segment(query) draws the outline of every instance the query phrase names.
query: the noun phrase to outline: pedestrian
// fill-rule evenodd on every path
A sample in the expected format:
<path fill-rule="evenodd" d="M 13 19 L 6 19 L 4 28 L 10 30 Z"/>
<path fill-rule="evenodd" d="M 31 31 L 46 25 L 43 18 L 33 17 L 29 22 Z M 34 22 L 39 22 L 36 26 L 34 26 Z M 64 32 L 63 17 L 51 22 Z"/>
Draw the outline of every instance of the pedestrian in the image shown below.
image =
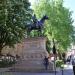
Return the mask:
<path fill-rule="evenodd" d="M 75 57 L 72 61 L 73 69 L 73 71 L 74 75 L 75 75 Z"/>
<path fill-rule="evenodd" d="M 46 71 L 48 69 L 49 61 L 48 62 L 48 57 L 45 56 L 44 60 L 44 64 Z"/>

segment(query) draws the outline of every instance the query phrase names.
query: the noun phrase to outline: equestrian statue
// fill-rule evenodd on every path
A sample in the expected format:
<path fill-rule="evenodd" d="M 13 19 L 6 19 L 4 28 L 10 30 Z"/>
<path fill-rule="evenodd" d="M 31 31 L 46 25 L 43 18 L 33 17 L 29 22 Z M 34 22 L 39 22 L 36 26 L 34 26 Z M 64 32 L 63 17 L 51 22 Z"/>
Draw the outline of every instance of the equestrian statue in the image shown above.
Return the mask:
<path fill-rule="evenodd" d="M 46 21 L 48 18 L 49 17 L 45 15 L 39 20 L 37 19 L 35 13 L 33 17 L 32 15 L 32 22 L 26 26 L 27 31 L 28 35 L 29 35 L 32 30 L 36 30 L 41 33 L 44 26 L 45 19 Z M 40 36 L 40 35 L 39 34 L 39 36 Z"/>

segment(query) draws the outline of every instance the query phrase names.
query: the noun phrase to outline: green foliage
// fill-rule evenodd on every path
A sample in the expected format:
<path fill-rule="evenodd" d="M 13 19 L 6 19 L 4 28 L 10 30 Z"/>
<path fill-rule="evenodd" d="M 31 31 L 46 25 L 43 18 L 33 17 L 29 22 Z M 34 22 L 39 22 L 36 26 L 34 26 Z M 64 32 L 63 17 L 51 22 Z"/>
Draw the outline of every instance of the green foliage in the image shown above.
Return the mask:
<path fill-rule="evenodd" d="M 60 66 L 64 64 L 65 63 L 61 60 L 56 60 L 56 67 L 62 67 Z"/>
<path fill-rule="evenodd" d="M 71 16 L 72 16 L 72 12 L 70 10 L 63 6 L 63 0 L 56 0 L 58 1 L 54 0 L 39 0 L 38 4 L 34 3 L 33 7 L 34 11 L 38 18 L 42 17 L 45 13 L 49 18 L 49 20 L 45 22 L 45 26 L 43 32 L 44 30 L 44 35 L 52 41 L 52 37 L 53 38 L 55 39 L 57 43 L 56 44 L 58 49 L 64 51 L 62 50 L 67 50 L 67 49 L 70 45 L 72 42 L 72 41 L 74 38 L 73 39 L 74 33 L 73 34 L 74 30 L 72 23 L 73 23 L 73 20 Z"/>
<path fill-rule="evenodd" d="M 74 46 L 75 44 L 75 27 L 73 27 L 74 32 L 72 32 L 71 36 L 72 38 L 71 39 Z"/>
<path fill-rule="evenodd" d="M 11 46 L 12 46 L 17 43 L 20 42 L 23 37 L 25 37 L 25 24 L 26 26 L 29 21 L 30 21 L 31 17 L 32 10 L 30 8 L 30 2 L 29 4 L 28 0 L 0 0 L 0 54 L 2 49 L 2 48 L 6 46 L 6 45 Z"/>
<path fill-rule="evenodd" d="M 13 60 L 13 61 L 9 59 L 2 59 L 4 60 L 0 60 L 0 68 L 7 67 L 9 67 L 16 63 L 16 60 Z"/>

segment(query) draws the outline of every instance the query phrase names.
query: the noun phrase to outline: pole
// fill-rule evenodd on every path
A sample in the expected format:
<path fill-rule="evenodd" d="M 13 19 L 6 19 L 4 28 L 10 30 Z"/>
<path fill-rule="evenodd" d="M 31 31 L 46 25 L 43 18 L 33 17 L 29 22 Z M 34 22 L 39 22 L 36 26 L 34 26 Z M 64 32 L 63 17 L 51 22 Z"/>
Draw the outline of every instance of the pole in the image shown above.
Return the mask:
<path fill-rule="evenodd" d="M 63 75 L 63 67 L 62 69 L 62 75 Z"/>
<path fill-rule="evenodd" d="M 65 66 L 61 65 L 61 69 L 62 75 L 63 75 L 64 71 L 64 67 Z"/>

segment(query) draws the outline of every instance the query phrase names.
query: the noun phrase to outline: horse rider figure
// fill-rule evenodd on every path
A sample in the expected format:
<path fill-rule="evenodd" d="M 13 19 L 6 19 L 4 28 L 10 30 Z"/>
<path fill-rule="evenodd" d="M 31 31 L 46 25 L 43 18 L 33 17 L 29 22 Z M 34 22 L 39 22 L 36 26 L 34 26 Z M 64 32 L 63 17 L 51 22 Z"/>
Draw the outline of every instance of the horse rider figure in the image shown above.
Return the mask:
<path fill-rule="evenodd" d="M 38 28 L 37 21 L 38 21 L 35 14 L 32 16 L 33 24 L 34 25 Z"/>
<path fill-rule="evenodd" d="M 40 34 L 43 34 L 41 32 L 42 31 L 42 28 L 44 25 L 45 20 L 47 20 L 49 18 L 45 15 L 39 20 L 37 19 L 35 14 L 32 16 L 32 19 L 31 19 L 32 20 L 31 23 L 29 25 L 28 24 L 26 28 L 27 28 L 27 35 L 29 35 L 32 30 L 37 30 L 40 37 Z M 40 34 L 39 34 L 40 33 Z"/>

